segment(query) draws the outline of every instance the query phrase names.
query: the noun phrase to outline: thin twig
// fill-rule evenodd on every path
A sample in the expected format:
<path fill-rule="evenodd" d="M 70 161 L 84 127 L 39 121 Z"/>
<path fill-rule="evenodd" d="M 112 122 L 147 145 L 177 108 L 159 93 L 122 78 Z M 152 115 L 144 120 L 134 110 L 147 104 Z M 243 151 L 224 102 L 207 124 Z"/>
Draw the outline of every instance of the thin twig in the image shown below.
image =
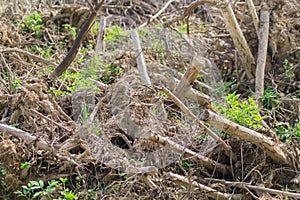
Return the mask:
<path fill-rule="evenodd" d="M 232 152 L 231 147 L 229 146 L 217 135 L 201 122 L 191 111 L 191 110 L 186 107 L 173 93 L 166 88 L 164 87 L 160 88 L 158 88 L 162 91 L 181 109 L 189 118 L 197 122 L 201 128 L 202 128 L 218 143 L 222 146 L 227 156 L 236 161 L 237 159 L 236 155 Z"/>
<path fill-rule="evenodd" d="M 47 117 L 37 111 L 33 109 L 31 109 L 29 110 L 36 114 L 48 121 L 65 130 L 69 132 L 71 132 L 71 130 L 54 121 Z"/>
<path fill-rule="evenodd" d="M 185 187 L 189 187 L 192 186 L 206 192 L 207 196 L 211 198 L 221 200 L 225 200 L 233 198 L 234 195 L 233 195 L 226 193 L 219 192 L 219 191 L 204 185 L 198 182 L 194 181 L 189 181 L 188 178 L 185 177 L 178 174 L 175 174 L 171 172 L 166 173 L 164 177 L 166 178 L 165 179 L 171 180 L 176 183 L 178 183 L 185 186 Z M 242 196 L 245 197 L 245 195 Z M 235 197 L 234 199 L 236 199 Z"/>
<path fill-rule="evenodd" d="M 9 93 L 12 94 L 13 89 L 13 85 L 12 81 L 13 77 L 12 79 L 13 74 L 11 69 L 7 63 L 6 62 L 5 58 L 4 58 L 2 53 L 0 54 L 4 64 L 8 71 L 8 75 L 9 89 Z"/>
<path fill-rule="evenodd" d="M 144 27 L 148 24 L 150 23 L 162 14 L 168 7 L 173 1 L 178 2 L 180 1 L 178 0 L 170 0 L 160 9 L 162 10 L 160 10 L 146 22 L 145 22 L 137 28 L 140 29 Z"/>
<path fill-rule="evenodd" d="M 300 193 L 296 193 L 284 191 L 268 188 L 263 187 L 259 186 L 255 186 L 248 183 L 242 182 L 233 182 L 224 180 L 214 179 L 210 179 L 208 180 L 212 181 L 224 184 L 224 185 L 228 185 L 233 186 L 239 188 L 246 188 L 257 191 L 270 193 L 273 194 L 279 195 L 283 197 L 285 196 L 293 198 L 300 199 Z"/>

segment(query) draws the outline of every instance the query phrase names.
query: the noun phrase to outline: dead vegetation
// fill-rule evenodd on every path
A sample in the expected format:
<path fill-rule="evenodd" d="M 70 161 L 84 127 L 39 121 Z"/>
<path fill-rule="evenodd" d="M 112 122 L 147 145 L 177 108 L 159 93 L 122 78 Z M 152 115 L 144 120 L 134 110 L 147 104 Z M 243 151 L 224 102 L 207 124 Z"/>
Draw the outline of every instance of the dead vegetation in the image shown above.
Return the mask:
<path fill-rule="evenodd" d="M 299 140 L 295 126 L 299 123 L 300 99 L 300 41 L 299 30 L 300 6 L 298 1 L 220 1 L 138 1 L 95 1 L 93 5 L 89 1 L 64 3 L 60 1 L 32 2 L 16 1 L 3 5 L 0 22 L 0 132 L 0 198 L 5 199 L 30 198 L 18 197 L 13 193 L 33 180 L 42 180 L 49 185 L 49 181 L 67 177 L 66 187 L 80 199 L 282 199 L 299 199 Z M 235 92 L 245 99 L 251 95 L 253 90 L 263 118 L 262 125 L 256 128 L 243 126 L 216 113 L 211 106 L 215 104 L 224 105 L 224 95 Z M 62 197 L 62 185 L 57 186 L 54 190 L 37 198 L 44 199 L 56 199 Z M 91 26 L 101 16 L 105 18 L 106 27 Z M 140 41 L 133 41 L 130 32 L 134 28 L 139 31 Z M 268 99 L 265 94 L 268 88 L 273 88 Z M 108 34 L 114 35 L 110 40 Z M 288 136 L 284 131 L 290 131 Z M 116 25 L 115 29 L 108 29 Z"/>

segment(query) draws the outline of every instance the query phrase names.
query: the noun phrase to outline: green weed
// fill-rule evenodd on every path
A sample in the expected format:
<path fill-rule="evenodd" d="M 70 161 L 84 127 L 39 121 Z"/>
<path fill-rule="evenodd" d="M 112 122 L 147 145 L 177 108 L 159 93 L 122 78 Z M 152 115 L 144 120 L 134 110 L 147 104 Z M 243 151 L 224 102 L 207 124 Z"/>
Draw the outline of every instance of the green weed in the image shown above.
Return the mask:
<path fill-rule="evenodd" d="M 25 162 L 21 163 L 21 164 L 20 168 L 23 169 L 27 168 L 30 164 L 28 163 L 30 162 Z"/>
<path fill-rule="evenodd" d="M 62 25 L 66 31 L 71 33 L 72 39 L 75 39 L 77 34 L 76 32 L 76 28 L 71 26 L 70 24 L 64 24 Z"/>
<path fill-rule="evenodd" d="M 292 137 L 296 137 L 298 140 L 300 136 L 300 122 L 299 122 L 294 126 L 288 123 L 278 123 L 274 128 L 274 132 L 275 130 L 276 135 L 278 135 L 280 140 L 284 142 L 291 143 L 292 141 Z"/>
<path fill-rule="evenodd" d="M 52 199 L 50 195 L 53 191 L 58 190 L 56 191 L 60 192 L 61 197 L 58 199 L 63 200 L 75 200 L 79 198 L 74 194 L 75 193 L 66 187 L 67 178 L 60 178 L 58 182 L 58 180 L 54 180 L 48 181 L 47 187 L 44 182 L 45 181 L 39 180 L 41 181 L 31 181 L 26 185 L 22 185 L 22 190 L 18 190 L 14 193 L 20 197 L 24 197 L 30 200 L 41 198 L 41 197 L 46 196 L 50 199 Z"/>
<path fill-rule="evenodd" d="M 286 58 L 283 63 L 283 65 L 285 72 L 284 71 L 286 78 L 290 79 L 290 81 L 293 81 L 295 77 L 294 70 L 295 72 L 295 66 L 292 62 L 291 64 Z"/>
<path fill-rule="evenodd" d="M 21 23 L 20 27 L 22 32 L 25 34 L 26 33 L 32 33 L 38 36 L 41 34 L 42 22 L 42 18 L 41 20 L 42 14 L 40 13 L 31 13 L 30 15 L 26 16 L 23 23 Z"/>
<path fill-rule="evenodd" d="M 264 118 L 260 116 L 258 107 L 255 102 L 250 96 L 247 100 L 239 102 L 239 96 L 234 93 L 233 93 L 226 96 L 225 101 L 226 99 L 226 105 L 220 105 L 212 104 L 214 110 L 223 115 L 228 119 L 233 121 L 241 125 L 249 128 L 253 128 L 257 129 L 262 127 L 260 123 L 260 122 Z"/>
<path fill-rule="evenodd" d="M 64 90 L 59 89 L 52 87 L 50 89 L 51 92 L 56 96 L 64 95 L 69 94 L 73 91 L 81 89 L 86 89 L 94 91 L 98 91 L 99 89 L 94 85 L 95 84 L 86 78 L 90 77 L 93 79 L 100 79 L 97 77 L 101 75 L 99 75 L 100 70 L 98 66 L 103 64 L 96 59 L 91 61 L 88 65 L 86 69 L 77 72 L 73 72 L 69 70 L 66 70 L 62 75 L 60 79 L 65 85 Z M 52 67 L 47 69 L 47 71 L 51 72 L 53 68 Z"/>
<path fill-rule="evenodd" d="M 106 41 L 106 42 L 111 44 L 115 44 L 119 42 L 118 36 L 128 36 L 129 34 L 128 32 L 124 31 L 121 27 L 117 26 L 110 26 L 112 27 L 107 27 L 106 29 L 106 33 L 104 37 L 104 41 Z"/>
<path fill-rule="evenodd" d="M 5 176 L 7 175 L 7 171 L 3 168 L 2 167 L 0 164 L 0 189 L 1 187 L 5 188 L 6 187 Z"/>
<path fill-rule="evenodd" d="M 105 64 L 105 69 L 101 76 L 100 80 L 104 83 L 106 84 L 110 84 L 114 82 L 115 79 L 123 73 L 123 70 L 121 68 L 117 67 L 113 67 L 109 64 L 107 64 L 106 66 Z"/>
<path fill-rule="evenodd" d="M 273 87 L 267 87 L 264 91 L 263 95 L 260 98 L 261 103 L 262 103 L 263 108 L 271 110 L 273 108 L 277 106 L 277 105 L 281 103 L 280 97 L 278 93 L 275 92 Z"/>
<path fill-rule="evenodd" d="M 39 46 L 35 45 L 31 45 L 30 47 L 29 45 L 29 51 L 35 54 L 39 54 L 40 55 L 44 58 L 46 59 L 50 59 L 51 55 L 52 46 L 47 46 L 43 48 Z"/>

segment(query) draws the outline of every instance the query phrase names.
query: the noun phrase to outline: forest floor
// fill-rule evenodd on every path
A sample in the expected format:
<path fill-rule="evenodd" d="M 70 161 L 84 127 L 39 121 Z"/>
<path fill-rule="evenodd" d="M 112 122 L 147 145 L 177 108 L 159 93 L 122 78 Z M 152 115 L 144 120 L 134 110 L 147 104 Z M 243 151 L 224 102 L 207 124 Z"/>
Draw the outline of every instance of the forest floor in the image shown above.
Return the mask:
<path fill-rule="evenodd" d="M 173 1 L 159 16 L 155 16 L 168 1 L 106 1 L 99 15 L 107 17 L 103 40 L 99 39 L 99 18 L 95 22 L 82 42 L 76 56 L 70 66 L 61 76 L 52 77 L 54 70 L 66 57 L 84 24 L 91 13 L 90 5 L 78 2 L 70 3 L 23 3 L 17 2 L 0 2 L 0 192 L 0 199 L 218 199 L 300 199 L 299 159 L 300 123 L 300 0 L 288 1 L 275 0 L 270 3 L 270 29 L 264 82 L 265 92 L 258 100 L 254 100 L 255 85 L 247 76 L 218 6 L 199 5 L 187 13 L 191 0 L 181 2 Z M 232 1 L 232 7 L 255 60 L 258 55 L 259 42 L 251 16 L 245 1 Z M 186 71 L 192 66 L 196 67 L 204 62 L 192 86 L 195 92 L 187 92 L 185 97 L 176 100 L 171 92 L 179 95 L 176 87 Z M 137 29 L 151 85 L 145 85 L 141 80 L 132 43 L 132 28 Z M 213 123 L 205 120 L 208 113 L 216 118 L 220 115 L 228 120 Z M 263 1 L 254 1 L 258 15 Z M 262 141 L 254 141 L 252 136 L 259 137 Z M 236 130 L 230 130 L 232 120 Z M 227 147 L 234 153 L 228 156 Z"/>

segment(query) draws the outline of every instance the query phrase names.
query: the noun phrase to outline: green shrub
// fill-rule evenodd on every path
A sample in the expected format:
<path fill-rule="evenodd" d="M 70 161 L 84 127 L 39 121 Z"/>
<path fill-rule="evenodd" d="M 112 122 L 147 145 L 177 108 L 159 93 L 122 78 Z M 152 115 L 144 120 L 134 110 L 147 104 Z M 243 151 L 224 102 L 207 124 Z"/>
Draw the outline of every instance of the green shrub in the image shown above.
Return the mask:
<path fill-rule="evenodd" d="M 257 129 L 262 127 L 260 123 L 260 122 L 264 118 L 260 116 L 258 107 L 255 102 L 250 96 L 247 100 L 243 101 L 239 101 L 239 96 L 234 93 L 233 93 L 226 96 L 225 101 L 226 99 L 226 104 L 224 105 L 220 105 L 212 104 L 213 108 L 219 113 L 222 114 L 226 118 L 241 125 L 249 128 L 253 128 Z"/>
<path fill-rule="evenodd" d="M 263 95 L 260 98 L 261 103 L 262 103 L 263 108 L 271 110 L 273 108 L 277 106 L 277 105 L 281 103 L 280 97 L 278 93 L 275 92 L 273 87 L 267 87 L 264 91 Z"/>
<path fill-rule="evenodd" d="M 23 23 L 22 23 L 20 27 L 23 33 L 32 33 L 39 36 L 41 34 L 42 22 L 42 18 L 41 20 L 42 14 L 40 13 L 31 13 L 30 15 L 26 16 Z"/>

